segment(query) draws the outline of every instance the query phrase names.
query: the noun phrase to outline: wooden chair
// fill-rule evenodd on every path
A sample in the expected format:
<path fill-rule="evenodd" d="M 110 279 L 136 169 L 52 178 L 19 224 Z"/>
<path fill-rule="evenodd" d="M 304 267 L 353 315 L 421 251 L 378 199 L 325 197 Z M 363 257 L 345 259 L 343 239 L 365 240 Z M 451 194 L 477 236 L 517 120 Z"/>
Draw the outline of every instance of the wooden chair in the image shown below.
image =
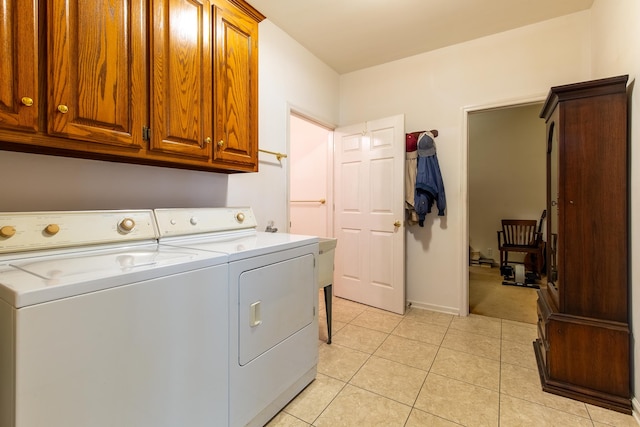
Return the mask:
<path fill-rule="evenodd" d="M 502 219 L 502 230 L 497 232 L 498 240 L 498 246 L 500 253 L 500 267 L 507 265 L 509 252 L 515 252 L 535 255 L 538 260 L 542 260 L 544 246 L 542 239 L 542 234 L 536 230 L 536 220 L 520 220 Z M 538 269 L 533 267 L 537 276 L 541 273 Z"/>

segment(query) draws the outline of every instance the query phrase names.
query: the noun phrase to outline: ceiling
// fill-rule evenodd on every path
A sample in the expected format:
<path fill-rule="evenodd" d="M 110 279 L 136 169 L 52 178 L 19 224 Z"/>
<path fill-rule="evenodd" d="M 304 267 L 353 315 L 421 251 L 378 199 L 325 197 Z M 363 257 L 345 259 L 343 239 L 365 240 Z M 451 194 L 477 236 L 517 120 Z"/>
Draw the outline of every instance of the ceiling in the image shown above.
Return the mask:
<path fill-rule="evenodd" d="M 262 13 L 272 22 L 340 74 L 346 73 L 508 30 L 591 8 L 594 0 L 248 0 L 251 5 Z"/>

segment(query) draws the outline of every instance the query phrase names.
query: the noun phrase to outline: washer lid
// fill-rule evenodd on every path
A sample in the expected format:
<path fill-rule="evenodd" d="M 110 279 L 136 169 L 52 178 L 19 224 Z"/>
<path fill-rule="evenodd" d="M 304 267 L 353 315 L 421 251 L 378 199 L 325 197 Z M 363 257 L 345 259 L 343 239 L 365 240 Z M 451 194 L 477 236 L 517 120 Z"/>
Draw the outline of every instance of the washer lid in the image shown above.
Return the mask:
<path fill-rule="evenodd" d="M 107 249 L 98 249 L 51 255 L 44 255 L 11 260 L 0 266 L 0 299 L 4 300 L 15 307 L 21 307 L 106 289 L 209 266 L 227 263 L 226 254 L 206 252 L 183 248 L 160 246 L 155 243 Z"/>

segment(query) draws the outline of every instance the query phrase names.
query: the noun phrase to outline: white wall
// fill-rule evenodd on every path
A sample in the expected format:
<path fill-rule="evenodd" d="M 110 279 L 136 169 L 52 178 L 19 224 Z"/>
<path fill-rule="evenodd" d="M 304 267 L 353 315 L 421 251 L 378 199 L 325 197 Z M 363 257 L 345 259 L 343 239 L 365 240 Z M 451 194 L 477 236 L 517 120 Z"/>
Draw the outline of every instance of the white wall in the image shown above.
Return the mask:
<path fill-rule="evenodd" d="M 590 12 L 586 11 L 548 21 L 340 76 L 340 125 L 404 113 L 407 132 L 425 129 L 439 129 L 436 143 L 447 196 L 446 217 L 429 217 L 424 228 L 412 227 L 407 231 L 407 298 L 414 305 L 455 313 L 465 312 L 467 303 L 464 276 L 468 246 L 466 233 L 467 221 L 467 146 L 463 111 L 466 107 L 508 103 L 518 99 L 544 98 L 550 86 L 590 79 L 591 74 L 590 37 Z"/>
<path fill-rule="evenodd" d="M 640 341 L 637 337 L 640 321 L 640 150 L 640 89 L 636 80 L 640 74 L 640 3 L 636 0 L 619 0 L 614 2 L 607 0 L 595 0 L 592 9 L 592 34 L 593 54 L 592 69 L 594 78 L 608 77 L 616 75 L 629 74 L 629 79 L 633 86 L 630 104 L 631 120 L 631 135 L 630 140 L 631 150 L 631 227 L 630 240 L 631 252 L 630 263 L 631 295 L 631 320 L 632 334 L 637 336 L 632 340 L 633 352 L 633 379 L 632 383 L 633 393 L 637 396 L 640 385 Z M 633 403 L 635 412 L 640 412 L 640 405 L 635 397 Z"/>
<path fill-rule="evenodd" d="M 289 109 L 293 109 L 326 124 L 338 125 L 338 97 L 339 75 L 323 63 L 271 22 L 266 20 L 259 25 L 259 134 L 260 148 L 277 152 L 288 153 L 288 131 Z M 256 174 L 238 174 L 229 177 L 227 205 L 231 206 L 248 205 L 252 206 L 257 217 L 259 229 L 264 229 L 268 220 L 273 220 L 277 229 L 286 230 L 287 211 L 288 173 L 289 162 L 284 158 L 280 164 L 272 155 L 260 153 L 260 172 Z"/>

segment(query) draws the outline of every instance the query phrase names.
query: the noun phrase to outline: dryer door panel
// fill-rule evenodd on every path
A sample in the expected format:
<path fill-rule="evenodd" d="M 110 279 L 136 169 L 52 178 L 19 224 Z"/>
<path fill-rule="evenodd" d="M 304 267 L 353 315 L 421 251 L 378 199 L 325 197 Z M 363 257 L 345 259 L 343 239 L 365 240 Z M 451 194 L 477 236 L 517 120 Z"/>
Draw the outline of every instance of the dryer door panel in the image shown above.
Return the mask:
<path fill-rule="evenodd" d="M 244 365 L 311 323 L 314 318 L 314 292 L 317 292 L 315 278 L 314 257 L 311 253 L 302 256 L 263 266 L 240 274 L 238 286 L 239 312 L 239 364 Z"/>

